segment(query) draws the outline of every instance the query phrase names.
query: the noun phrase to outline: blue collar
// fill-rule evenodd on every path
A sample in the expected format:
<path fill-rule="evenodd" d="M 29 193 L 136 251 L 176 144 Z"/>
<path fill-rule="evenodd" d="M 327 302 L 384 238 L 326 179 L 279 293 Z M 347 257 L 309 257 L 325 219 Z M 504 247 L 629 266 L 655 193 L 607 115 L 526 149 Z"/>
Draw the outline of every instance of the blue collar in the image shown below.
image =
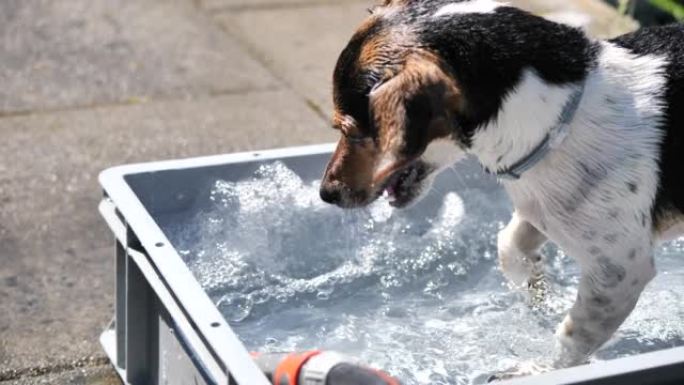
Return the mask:
<path fill-rule="evenodd" d="M 485 168 L 486 172 L 504 180 L 516 180 L 520 179 L 521 175 L 539 163 L 550 151 L 558 146 L 564 140 L 568 133 L 570 125 L 579 107 L 585 87 L 583 82 L 566 103 L 555 126 L 551 128 L 539 145 L 538 145 L 527 155 L 511 166 L 501 170 L 493 171 Z"/>

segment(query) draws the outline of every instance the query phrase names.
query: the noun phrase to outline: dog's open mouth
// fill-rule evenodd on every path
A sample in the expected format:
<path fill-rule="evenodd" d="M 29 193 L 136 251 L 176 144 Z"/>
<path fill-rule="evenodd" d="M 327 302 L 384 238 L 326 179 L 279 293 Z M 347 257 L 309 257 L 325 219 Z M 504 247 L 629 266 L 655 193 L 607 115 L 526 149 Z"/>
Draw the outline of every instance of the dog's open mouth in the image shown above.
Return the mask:
<path fill-rule="evenodd" d="M 386 196 L 391 205 L 398 208 L 407 206 L 420 195 L 422 188 L 422 184 L 425 179 L 430 173 L 430 166 L 423 162 L 419 161 L 415 161 L 402 168 L 394 172 L 386 181 L 383 188 L 380 190 L 380 194 Z"/>

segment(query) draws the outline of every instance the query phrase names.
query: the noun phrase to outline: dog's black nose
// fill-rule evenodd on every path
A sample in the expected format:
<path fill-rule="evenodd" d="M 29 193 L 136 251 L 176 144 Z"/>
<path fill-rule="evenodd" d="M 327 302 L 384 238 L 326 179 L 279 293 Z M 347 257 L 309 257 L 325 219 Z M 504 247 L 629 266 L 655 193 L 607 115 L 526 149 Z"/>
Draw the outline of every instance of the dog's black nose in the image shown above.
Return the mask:
<path fill-rule="evenodd" d="M 332 204 L 338 204 L 341 200 L 342 196 L 341 191 L 339 188 L 332 186 L 322 186 L 320 189 L 320 196 L 323 201 Z"/>

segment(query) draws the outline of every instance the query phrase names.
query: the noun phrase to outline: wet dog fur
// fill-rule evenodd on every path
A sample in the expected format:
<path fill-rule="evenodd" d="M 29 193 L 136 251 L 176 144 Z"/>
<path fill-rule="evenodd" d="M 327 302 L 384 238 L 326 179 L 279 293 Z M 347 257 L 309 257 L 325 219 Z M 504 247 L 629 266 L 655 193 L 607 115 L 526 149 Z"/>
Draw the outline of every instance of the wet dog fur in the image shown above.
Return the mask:
<path fill-rule="evenodd" d="M 581 364 L 612 336 L 635 306 L 642 291 L 656 274 L 654 247 L 660 242 L 684 234 L 684 46 L 684 25 L 643 29 L 606 42 L 589 39 L 581 30 L 558 24 L 491 0 L 389 0 L 374 8 L 340 55 L 334 74 L 334 126 L 342 136 L 325 172 L 321 187 L 322 200 L 348 208 L 365 206 L 385 192 L 396 207 L 404 207 L 419 199 L 435 174 L 471 153 L 489 170 L 504 170 L 533 150 L 556 123 L 567 100 L 582 84 L 585 91 L 564 141 L 518 180 L 502 181 L 515 207 L 512 220 L 499 235 L 498 246 L 501 269 L 515 285 L 526 286 L 544 272 L 539 248 L 549 239 L 577 260 L 582 270 L 577 299 L 557 331 L 560 347 L 556 367 Z"/>

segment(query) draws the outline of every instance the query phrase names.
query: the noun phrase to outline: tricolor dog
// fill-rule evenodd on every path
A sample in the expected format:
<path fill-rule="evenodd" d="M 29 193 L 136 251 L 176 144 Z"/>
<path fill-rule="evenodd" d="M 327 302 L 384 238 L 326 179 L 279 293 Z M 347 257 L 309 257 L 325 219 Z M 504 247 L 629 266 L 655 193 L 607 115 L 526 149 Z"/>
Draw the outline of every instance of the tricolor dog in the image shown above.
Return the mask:
<path fill-rule="evenodd" d="M 561 348 L 557 366 L 581 364 L 613 335 L 635 306 L 641 293 L 656 274 L 653 249 L 659 242 L 684 234 L 684 25 L 645 29 L 607 41 L 591 40 L 580 29 L 558 24 L 491 0 L 391 0 L 375 7 L 340 55 L 334 74 L 334 128 L 341 132 L 341 139 L 326 169 L 321 188 L 321 199 L 345 208 L 363 207 L 385 193 L 396 207 L 405 207 L 422 195 L 436 173 L 472 153 L 489 172 L 498 176 L 515 206 L 511 221 L 498 236 L 500 266 L 509 280 L 520 286 L 533 284 L 543 273 L 540 247 L 549 239 L 578 261 L 582 272 L 576 300 L 557 332 Z"/>

